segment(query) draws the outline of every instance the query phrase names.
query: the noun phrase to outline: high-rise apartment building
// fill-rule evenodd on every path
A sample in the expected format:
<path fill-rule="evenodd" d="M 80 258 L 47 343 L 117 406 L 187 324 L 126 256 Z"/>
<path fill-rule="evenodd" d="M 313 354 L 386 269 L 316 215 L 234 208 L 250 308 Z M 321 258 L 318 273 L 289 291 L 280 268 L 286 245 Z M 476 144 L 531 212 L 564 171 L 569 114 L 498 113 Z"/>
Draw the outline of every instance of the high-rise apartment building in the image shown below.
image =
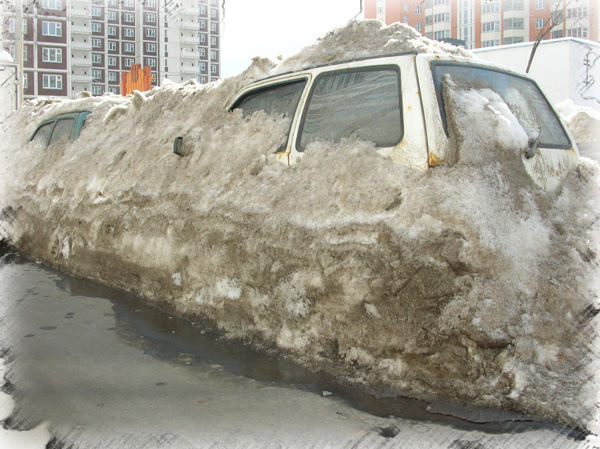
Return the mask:
<path fill-rule="evenodd" d="M 2 46 L 18 63 L 22 52 L 24 99 L 50 95 L 74 98 L 79 92 L 88 91 L 97 96 L 107 92 L 120 93 L 121 72 L 128 72 L 133 64 L 151 67 L 153 79 L 152 86 L 158 86 L 164 78 L 179 82 L 195 79 L 203 83 L 220 79 L 220 14 L 218 0 L 91 0 L 23 0 L 22 9 L 18 8 L 20 0 L 7 0 L 0 4 L 2 15 Z M 22 39 L 18 32 L 18 20 L 22 20 Z"/>
<path fill-rule="evenodd" d="M 559 25 L 552 29 L 547 38 L 574 37 L 598 41 L 600 20 L 598 0 L 365 0 L 365 17 L 380 20 L 388 25 L 395 22 L 400 22 L 408 24 L 427 37 L 438 40 L 456 39 L 464 42 L 464 46 L 469 49 L 487 47 L 531 41 L 535 40 L 539 33 L 552 18 L 558 18 Z"/>

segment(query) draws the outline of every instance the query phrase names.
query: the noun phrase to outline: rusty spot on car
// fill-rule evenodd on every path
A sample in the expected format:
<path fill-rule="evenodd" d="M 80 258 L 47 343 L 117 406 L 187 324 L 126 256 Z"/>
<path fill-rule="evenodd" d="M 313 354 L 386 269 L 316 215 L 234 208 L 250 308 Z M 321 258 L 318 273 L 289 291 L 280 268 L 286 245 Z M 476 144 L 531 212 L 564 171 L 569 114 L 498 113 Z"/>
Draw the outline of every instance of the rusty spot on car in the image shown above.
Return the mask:
<path fill-rule="evenodd" d="M 443 161 L 440 160 L 436 154 L 430 152 L 429 155 L 429 165 L 432 166 L 437 166 L 441 165 Z"/>

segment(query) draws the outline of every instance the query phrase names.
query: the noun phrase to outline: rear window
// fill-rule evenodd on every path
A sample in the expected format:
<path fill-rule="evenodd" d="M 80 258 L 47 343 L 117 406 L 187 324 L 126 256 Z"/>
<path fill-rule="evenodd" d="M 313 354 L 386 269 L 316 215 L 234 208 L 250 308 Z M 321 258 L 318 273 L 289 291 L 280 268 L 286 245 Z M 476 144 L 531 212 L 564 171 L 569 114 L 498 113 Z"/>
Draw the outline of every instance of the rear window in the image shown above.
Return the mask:
<path fill-rule="evenodd" d="M 403 133 L 401 110 L 400 83 L 399 70 L 397 66 L 380 66 L 325 73 L 318 76 L 315 81 L 309 97 L 307 109 L 302 121 L 297 148 L 301 152 L 312 142 L 319 140 L 338 142 L 344 138 L 355 136 L 365 140 L 374 142 L 378 147 L 389 147 L 397 145 L 401 141 Z"/>
<path fill-rule="evenodd" d="M 547 100 L 533 81 L 505 72 L 482 67 L 457 63 L 437 62 L 432 62 L 432 71 L 441 115 L 447 132 L 446 121 L 443 98 L 443 79 L 445 75 L 449 75 L 458 88 L 466 90 L 475 89 L 489 89 L 497 93 L 504 101 L 527 133 L 540 132 L 538 147 L 565 149 L 571 148 L 571 143 L 560 122 Z"/>

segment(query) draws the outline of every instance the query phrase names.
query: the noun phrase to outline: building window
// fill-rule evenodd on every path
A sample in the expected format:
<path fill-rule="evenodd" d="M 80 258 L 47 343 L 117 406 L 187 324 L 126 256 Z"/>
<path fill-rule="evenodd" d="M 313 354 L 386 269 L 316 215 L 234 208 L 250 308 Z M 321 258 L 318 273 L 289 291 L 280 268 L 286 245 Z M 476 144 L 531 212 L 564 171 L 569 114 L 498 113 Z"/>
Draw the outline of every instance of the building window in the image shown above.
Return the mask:
<path fill-rule="evenodd" d="M 112 21 L 116 21 L 117 19 L 117 12 L 115 11 L 108 11 L 108 20 Z"/>
<path fill-rule="evenodd" d="M 132 43 L 125 43 L 124 46 L 124 52 L 133 53 L 135 50 L 134 44 Z"/>
<path fill-rule="evenodd" d="M 119 94 L 119 89 L 118 87 L 110 86 L 109 87 L 109 92 L 113 93 L 114 94 Z"/>
<path fill-rule="evenodd" d="M 26 89 L 28 88 L 28 75 L 29 74 L 25 73 L 23 75 L 23 88 Z"/>
<path fill-rule="evenodd" d="M 98 18 L 102 17 L 102 9 L 99 7 L 92 7 L 92 17 Z"/>
<path fill-rule="evenodd" d="M 155 53 L 156 51 L 156 44 L 147 43 L 146 46 L 146 52 L 151 53 Z"/>
<path fill-rule="evenodd" d="M 202 62 L 201 62 L 199 66 L 200 66 L 200 70 L 203 72 L 207 71 L 206 70 L 206 63 Z"/>
<path fill-rule="evenodd" d="M 217 32 L 217 24 L 215 23 L 211 23 L 211 32 Z"/>
<path fill-rule="evenodd" d="M 211 64 L 211 74 L 216 74 L 217 72 L 217 65 L 213 64 Z"/>
<path fill-rule="evenodd" d="M 213 60 L 213 61 L 218 59 L 217 52 L 215 50 L 211 50 L 211 60 Z"/>
<path fill-rule="evenodd" d="M 118 77 L 118 73 L 116 72 L 108 72 L 108 81 L 115 82 L 117 81 Z"/>
<path fill-rule="evenodd" d="M 584 27 L 580 27 L 580 28 L 567 29 L 567 37 L 582 38 L 587 38 L 588 36 L 588 29 Z"/>
<path fill-rule="evenodd" d="M 557 30 L 552 31 L 552 39 L 554 39 L 563 38 L 564 36 L 563 30 L 561 29 Z"/>
<path fill-rule="evenodd" d="M 522 18 L 510 18 L 504 20 L 504 28 L 505 30 L 514 29 L 524 29 L 524 19 Z"/>
<path fill-rule="evenodd" d="M 130 13 L 125 13 L 124 12 L 123 17 L 124 22 L 133 23 L 134 21 L 134 14 Z"/>
<path fill-rule="evenodd" d="M 133 28 L 124 28 L 124 37 L 134 37 L 135 35 L 135 29 Z"/>
<path fill-rule="evenodd" d="M 482 41 L 482 48 L 484 48 L 498 46 L 500 45 L 500 41 L 498 40 L 490 40 L 486 41 Z"/>
<path fill-rule="evenodd" d="M 102 64 L 102 55 L 100 54 L 92 54 L 92 63 L 97 64 Z"/>
<path fill-rule="evenodd" d="M 145 33 L 146 37 L 151 38 L 155 38 L 156 36 L 156 29 L 152 28 L 145 28 Z"/>
<path fill-rule="evenodd" d="M 504 38 L 504 44 L 506 45 L 520 43 L 524 42 L 524 38 L 522 37 L 508 37 Z"/>
<path fill-rule="evenodd" d="M 92 48 L 96 48 L 97 49 L 102 47 L 102 40 L 98 38 L 92 38 Z"/>
<path fill-rule="evenodd" d="M 102 77 L 102 71 L 100 70 L 92 70 L 92 81 L 101 81 Z"/>
<path fill-rule="evenodd" d="M 156 4 L 155 0 L 146 0 L 146 2 L 145 2 L 147 7 L 153 8 L 157 5 Z"/>
<path fill-rule="evenodd" d="M 200 57 L 206 57 L 206 49 L 204 48 L 200 48 Z"/>
<path fill-rule="evenodd" d="M 149 23 L 155 23 L 156 21 L 156 14 L 151 13 L 147 13 L 146 16 L 146 21 Z"/>
<path fill-rule="evenodd" d="M 199 20 L 199 23 L 200 29 L 206 29 L 206 20 Z"/>
<path fill-rule="evenodd" d="M 535 29 L 541 29 L 543 28 L 545 23 L 545 19 L 543 18 L 538 18 L 540 19 L 535 19 Z"/>
<path fill-rule="evenodd" d="M 100 33 L 102 31 L 102 27 L 101 23 L 93 22 L 92 25 L 92 31 L 95 32 Z"/>
<path fill-rule="evenodd" d="M 117 28 L 114 26 L 108 26 L 107 32 L 108 36 L 116 36 L 117 34 Z"/>
<path fill-rule="evenodd" d="M 421 15 L 422 13 L 422 6 L 418 6 L 414 8 L 414 15 Z"/>
<path fill-rule="evenodd" d="M 416 22 L 415 24 L 415 28 L 417 31 L 421 31 L 422 29 L 422 22 Z"/>
<path fill-rule="evenodd" d="M 567 9 L 567 18 L 571 19 L 576 18 L 582 18 L 587 17 L 588 13 L 587 12 L 587 7 L 578 7 L 576 8 L 571 8 Z"/>
<path fill-rule="evenodd" d="M 217 38 L 215 37 L 211 37 L 210 42 L 213 47 L 217 46 Z"/>
<path fill-rule="evenodd" d="M 124 66 L 128 68 L 130 68 L 135 62 L 133 58 L 125 58 L 124 61 Z"/>
<path fill-rule="evenodd" d="M 490 22 L 482 23 L 482 32 L 500 31 L 500 22 L 498 21 L 492 21 L 494 22 Z"/>
<path fill-rule="evenodd" d="M 199 35 L 199 39 L 200 43 L 206 43 L 206 35 L 201 33 Z"/>
<path fill-rule="evenodd" d="M 489 3 L 483 3 L 482 6 L 482 14 L 496 13 L 500 12 L 500 3 L 498 2 L 493 2 Z"/>
<path fill-rule="evenodd" d="M 116 57 L 110 56 L 108 58 L 108 65 L 111 67 L 113 67 L 117 65 L 117 61 Z"/>
<path fill-rule="evenodd" d="M 117 0 L 108 0 L 108 5 L 111 6 L 116 6 L 117 4 Z"/>
<path fill-rule="evenodd" d="M 56 63 L 62 63 L 62 49 L 56 48 L 43 48 L 42 51 L 42 58 L 43 62 Z"/>
<path fill-rule="evenodd" d="M 434 23 L 449 22 L 450 20 L 450 13 L 441 13 L 439 14 L 435 14 L 434 17 Z"/>
<path fill-rule="evenodd" d="M 134 7 L 134 0 L 124 0 L 123 3 L 124 6 L 127 7 Z"/>
<path fill-rule="evenodd" d="M 434 38 L 435 40 L 439 40 L 450 37 L 450 30 L 444 30 L 440 31 L 436 31 L 434 34 Z"/>
<path fill-rule="evenodd" d="M 104 92 L 104 86 L 94 85 L 92 87 L 92 94 L 95 95 L 102 95 Z"/>
<path fill-rule="evenodd" d="M 504 10 L 507 11 L 523 11 L 524 9 L 524 1 L 522 0 L 505 0 L 504 3 Z"/>
<path fill-rule="evenodd" d="M 545 9 L 545 0 L 535 0 L 535 9 L 537 10 L 541 9 Z"/>
<path fill-rule="evenodd" d="M 43 77 L 43 88 L 46 89 L 54 89 L 58 90 L 62 89 L 62 75 L 48 75 L 44 74 Z"/>
<path fill-rule="evenodd" d="M 42 8 L 47 9 L 58 10 L 62 9 L 61 0 L 43 0 L 42 3 Z"/>
<path fill-rule="evenodd" d="M 108 44 L 108 50 L 111 51 L 116 51 L 117 49 L 117 43 L 114 41 L 109 41 Z"/>
<path fill-rule="evenodd" d="M 211 19 L 215 20 L 218 19 L 218 10 L 216 9 L 211 9 Z"/>
<path fill-rule="evenodd" d="M 53 22 L 43 21 L 42 24 L 42 35 L 46 36 L 50 36 L 61 37 L 62 35 L 62 23 L 60 22 Z"/>
<path fill-rule="evenodd" d="M 155 68 L 156 66 L 156 59 L 152 58 L 146 58 L 146 66 L 150 66 L 151 68 Z"/>

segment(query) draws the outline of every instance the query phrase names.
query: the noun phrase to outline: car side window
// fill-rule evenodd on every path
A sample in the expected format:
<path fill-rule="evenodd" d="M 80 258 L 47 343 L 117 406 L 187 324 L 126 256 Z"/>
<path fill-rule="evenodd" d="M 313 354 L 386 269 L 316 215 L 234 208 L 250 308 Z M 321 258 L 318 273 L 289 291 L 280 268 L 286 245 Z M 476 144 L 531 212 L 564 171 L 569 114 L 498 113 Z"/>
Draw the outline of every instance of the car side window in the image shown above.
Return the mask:
<path fill-rule="evenodd" d="M 380 66 L 353 69 L 321 74 L 317 78 L 310 94 L 306 111 L 302 120 L 297 149 L 302 152 L 310 143 L 319 140 L 338 142 L 344 138 L 355 136 L 361 139 L 374 142 L 377 147 L 388 147 L 397 145 L 402 140 L 403 130 L 399 70 L 397 66 Z"/>
<path fill-rule="evenodd" d="M 50 139 L 49 145 L 51 145 L 65 138 L 65 137 L 70 138 L 73 127 L 75 122 L 74 118 L 69 118 L 65 119 L 60 119 L 56 122 L 56 126 L 55 126 Z"/>
<path fill-rule="evenodd" d="M 250 92 L 235 103 L 231 110 L 241 109 L 244 118 L 250 116 L 257 111 L 261 110 L 268 114 L 275 114 L 290 118 L 290 125 L 285 136 L 285 143 L 276 151 L 281 151 L 285 150 L 291 127 L 291 121 L 296 111 L 298 104 L 307 82 L 306 78 L 291 82 L 275 84 L 276 85 Z"/>
<path fill-rule="evenodd" d="M 48 138 L 50 134 L 51 133 L 55 122 L 51 122 L 43 125 L 38 128 L 35 133 L 32 139 L 30 140 L 38 142 L 36 141 L 38 141 L 46 145 L 48 141 Z"/>

